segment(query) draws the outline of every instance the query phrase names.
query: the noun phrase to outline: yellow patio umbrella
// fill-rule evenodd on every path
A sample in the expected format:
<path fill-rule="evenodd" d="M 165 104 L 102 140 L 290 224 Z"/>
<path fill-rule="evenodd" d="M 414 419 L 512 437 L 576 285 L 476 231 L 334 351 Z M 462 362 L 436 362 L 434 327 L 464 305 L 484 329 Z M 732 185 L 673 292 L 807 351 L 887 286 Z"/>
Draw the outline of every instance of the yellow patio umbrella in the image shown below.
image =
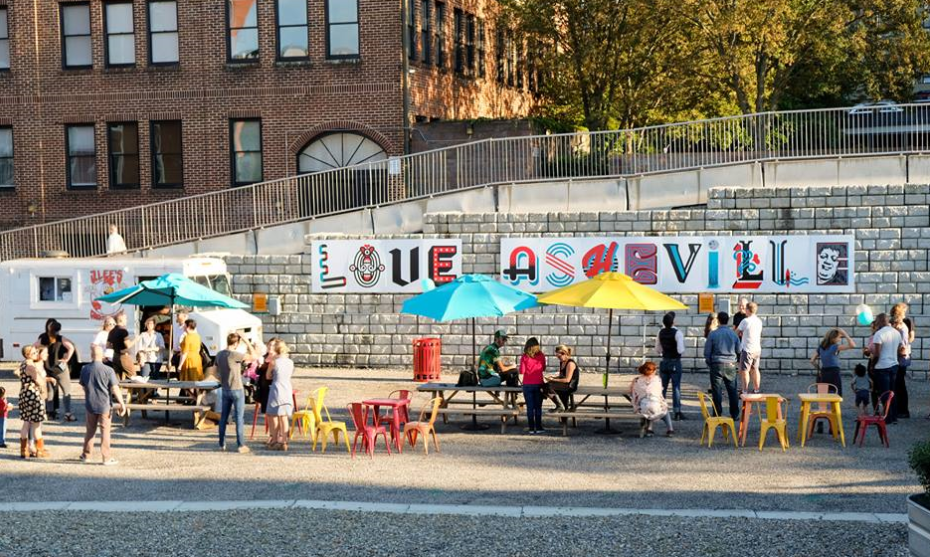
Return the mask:
<path fill-rule="evenodd" d="M 687 309 L 687 306 L 676 300 L 647 286 L 638 283 L 624 273 L 608 272 L 597 275 L 586 281 L 570 285 L 538 296 L 537 301 L 542 304 L 576 307 L 605 308 L 609 310 L 609 322 L 612 322 L 613 310 L 618 309 L 650 311 L 662 311 Z M 608 383 L 608 375 L 611 356 L 611 331 L 608 336 L 605 372 L 603 378 L 604 388 Z"/>

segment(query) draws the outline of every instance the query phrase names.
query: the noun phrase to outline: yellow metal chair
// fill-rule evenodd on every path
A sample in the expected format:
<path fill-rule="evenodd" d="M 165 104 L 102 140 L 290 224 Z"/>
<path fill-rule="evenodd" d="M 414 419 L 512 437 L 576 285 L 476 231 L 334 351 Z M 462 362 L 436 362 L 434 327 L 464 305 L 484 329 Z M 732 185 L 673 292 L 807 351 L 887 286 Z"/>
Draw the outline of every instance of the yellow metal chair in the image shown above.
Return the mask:
<path fill-rule="evenodd" d="M 352 453 L 348 438 L 347 427 L 345 422 L 336 422 L 332 420 L 329 412 L 325 404 L 325 396 L 328 391 L 328 387 L 321 387 L 316 390 L 308 400 L 310 404 L 314 417 L 316 425 L 316 434 L 313 440 L 312 450 L 316 450 L 316 446 L 318 439 L 322 441 L 321 452 L 325 452 L 327 444 L 327 438 L 331 434 L 335 443 L 339 444 L 339 435 L 341 431 L 348 452 Z M 326 420 L 323 420 L 322 413 L 326 413 Z"/>
<path fill-rule="evenodd" d="M 766 440 L 766 434 L 771 429 L 775 430 L 782 449 L 786 451 L 789 446 L 789 442 L 787 429 L 786 410 L 787 400 L 778 395 L 765 396 L 765 416 L 760 416 L 761 426 L 759 449 L 761 452 Z"/>
<path fill-rule="evenodd" d="M 291 423 L 289 437 L 292 438 L 296 429 L 300 429 L 304 437 L 309 438 L 315 443 L 317 435 L 316 418 L 312 408 L 312 404 L 313 394 L 308 397 L 305 408 L 299 411 L 294 412 Z"/>
<path fill-rule="evenodd" d="M 431 434 L 437 453 L 440 449 L 438 439 L 434 425 L 438 414 L 438 410 L 442 401 L 442 397 L 436 397 L 431 400 L 422 408 L 417 421 L 406 423 L 404 427 L 404 435 L 408 441 L 411 447 L 415 448 L 418 435 L 422 436 L 424 451 L 428 456 L 428 447 L 429 437 Z M 427 409 L 431 407 L 429 421 L 424 421 Z"/>
<path fill-rule="evenodd" d="M 712 407 L 713 414 L 708 410 L 706 398 L 706 394 L 702 392 L 697 392 L 704 423 L 702 433 L 701 444 L 703 445 L 706 438 L 708 448 L 712 447 L 713 439 L 716 429 L 720 427 L 726 443 L 732 437 L 734 445 L 738 449 L 736 430 L 734 420 L 729 417 L 722 417 L 717 415 L 716 408 Z"/>

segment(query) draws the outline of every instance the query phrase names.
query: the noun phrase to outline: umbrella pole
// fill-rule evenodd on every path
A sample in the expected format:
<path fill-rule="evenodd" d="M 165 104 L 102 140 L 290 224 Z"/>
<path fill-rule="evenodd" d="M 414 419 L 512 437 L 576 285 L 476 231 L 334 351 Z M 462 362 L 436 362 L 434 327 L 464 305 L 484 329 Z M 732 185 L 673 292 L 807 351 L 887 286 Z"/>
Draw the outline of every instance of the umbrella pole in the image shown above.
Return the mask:
<path fill-rule="evenodd" d="M 472 318 L 473 356 L 473 362 L 472 369 L 476 375 L 476 380 L 477 378 L 478 360 L 476 334 L 476 318 Z M 490 428 L 487 424 L 479 424 L 477 421 L 477 414 L 472 414 L 472 422 L 461 427 L 466 431 L 482 431 Z M 476 394 L 478 390 L 472 390 L 473 400 L 473 408 L 477 408 Z"/>
<path fill-rule="evenodd" d="M 608 386 L 611 355 L 612 322 L 613 316 L 613 310 L 609 308 L 609 320 L 607 346 L 606 361 L 606 367 L 603 375 L 604 401 L 604 407 L 605 411 L 609 411 L 609 398 L 606 390 Z M 612 428 L 611 427 L 609 418 L 605 418 L 604 428 L 595 430 L 595 433 L 602 434 L 616 434 L 621 432 Z"/>

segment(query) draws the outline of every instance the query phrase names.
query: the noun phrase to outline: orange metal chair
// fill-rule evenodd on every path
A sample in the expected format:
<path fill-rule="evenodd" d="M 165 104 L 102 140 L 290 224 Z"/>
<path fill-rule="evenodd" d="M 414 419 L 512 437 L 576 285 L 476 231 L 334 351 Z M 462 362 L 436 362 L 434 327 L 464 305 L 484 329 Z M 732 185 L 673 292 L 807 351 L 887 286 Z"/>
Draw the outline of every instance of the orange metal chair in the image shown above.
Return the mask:
<path fill-rule="evenodd" d="M 431 435 L 435 446 L 436 452 L 440 452 L 438 437 L 435 428 L 435 422 L 438 415 L 438 410 L 442 401 L 442 397 L 437 397 L 430 400 L 421 410 L 419 416 L 418 421 L 406 423 L 404 427 L 404 435 L 411 447 L 415 448 L 418 435 L 422 436 L 424 451 L 428 456 L 428 446 L 429 436 Z M 430 413 L 428 421 L 424 421 L 428 408 Z"/>
<path fill-rule="evenodd" d="M 712 447 L 713 439 L 716 429 L 721 428 L 725 441 L 729 441 L 729 436 L 732 436 L 734 447 L 738 448 L 737 439 L 737 435 L 734 420 L 729 417 L 722 417 L 717 415 L 715 407 L 711 406 L 713 412 L 713 416 L 708 409 L 706 398 L 706 394 L 702 392 L 697 392 L 701 411 L 704 421 L 702 433 L 701 444 L 703 445 L 706 438 L 708 448 Z"/>
<path fill-rule="evenodd" d="M 826 403 L 818 403 L 816 409 L 810 412 L 808 426 L 807 438 L 811 439 L 815 423 L 819 420 L 827 420 L 830 433 L 836 438 L 838 427 L 837 418 L 830 405 Z M 815 383 L 808 386 L 808 393 L 825 394 L 838 394 L 838 390 L 835 385 L 828 383 Z"/>
<path fill-rule="evenodd" d="M 784 452 L 789 446 L 786 415 L 786 408 L 788 401 L 778 395 L 765 396 L 765 416 L 760 416 L 761 426 L 759 446 L 761 452 L 766 440 L 766 434 L 771 429 L 775 429 L 779 442 Z"/>

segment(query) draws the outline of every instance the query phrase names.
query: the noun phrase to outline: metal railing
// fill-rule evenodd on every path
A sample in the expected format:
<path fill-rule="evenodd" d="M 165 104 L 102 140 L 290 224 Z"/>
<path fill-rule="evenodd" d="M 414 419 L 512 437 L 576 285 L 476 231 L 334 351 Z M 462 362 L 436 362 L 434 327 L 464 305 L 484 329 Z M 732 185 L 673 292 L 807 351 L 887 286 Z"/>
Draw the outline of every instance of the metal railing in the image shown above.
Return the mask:
<path fill-rule="evenodd" d="M 43 252 L 59 250 L 76 257 L 105 255 L 108 224 L 117 224 L 131 251 L 171 245 L 408 200 L 444 194 L 490 184 L 598 176 L 631 176 L 768 160 L 922 152 L 930 150 L 930 104 L 876 105 L 845 108 L 763 113 L 614 131 L 569 133 L 484 140 L 327 171 L 293 177 L 93 215 L 0 232 L 0 260 L 40 256 Z"/>

